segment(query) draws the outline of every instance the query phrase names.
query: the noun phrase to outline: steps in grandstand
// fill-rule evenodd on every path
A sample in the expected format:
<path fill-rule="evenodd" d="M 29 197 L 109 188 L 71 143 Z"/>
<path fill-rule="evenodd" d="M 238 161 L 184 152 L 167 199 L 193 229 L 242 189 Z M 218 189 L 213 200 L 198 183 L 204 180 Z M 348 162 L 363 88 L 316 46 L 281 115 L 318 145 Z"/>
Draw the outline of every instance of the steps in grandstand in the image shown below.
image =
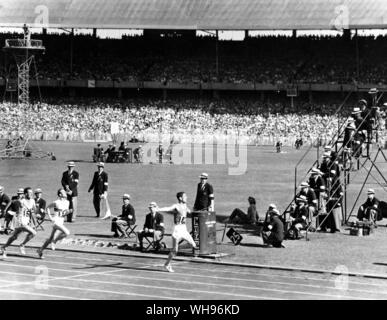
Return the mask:
<path fill-rule="evenodd" d="M 343 208 L 344 212 L 344 223 L 348 225 L 349 219 L 353 214 L 356 205 L 358 201 L 363 194 L 363 190 L 367 182 L 370 175 L 372 176 L 371 171 L 375 168 L 382 178 L 383 182 L 379 182 L 373 177 L 378 184 L 386 193 L 387 180 L 384 176 L 382 171 L 377 167 L 377 163 L 387 164 L 387 158 L 378 142 L 377 127 L 372 127 L 371 131 L 366 133 L 366 138 L 361 145 L 361 148 L 355 157 L 355 150 L 350 150 L 353 152 L 349 167 L 346 167 L 345 159 L 341 164 L 343 167 L 344 176 L 341 180 L 344 185 L 344 204 Z M 348 215 L 347 208 L 347 189 L 353 180 L 349 178 L 357 174 L 352 171 L 360 172 L 362 170 L 367 172 L 366 178 L 361 183 L 361 187 L 354 204 Z M 333 136 L 331 140 L 327 145 L 331 146 L 333 151 L 335 151 L 337 155 L 337 159 L 344 159 L 343 152 L 345 147 L 351 147 L 344 144 L 345 140 L 344 137 L 346 124 L 347 126 L 350 116 L 348 116 L 339 127 L 337 131 Z M 306 152 L 300 160 L 295 169 L 295 185 L 294 196 L 284 211 L 282 216 L 286 221 L 286 216 L 295 202 L 296 190 L 300 181 L 297 180 L 297 167 L 311 149 L 312 145 Z M 302 178 L 301 181 L 305 181 L 311 171 L 314 167 L 318 167 L 319 163 L 319 159 L 316 159 Z M 354 136 L 359 130 L 366 118 L 363 119 L 363 120 L 355 131 L 351 141 L 355 141 Z M 306 240 L 308 240 L 308 232 L 312 227 L 311 223 L 306 232 Z M 381 154 L 384 161 L 377 162 L 378 158 Z M 348 97 L 347 98 L 336 112 L 336 115 L 343 106 Z M 318 229 L 322 222 L 316 224 L 316 229 Z M 325 214 L 327 218 L 333 209 Z M 368 162 L 370 164 L 370 168 L 365 167 Z M 319 148 L 319 140 L 315 145 Z"/>

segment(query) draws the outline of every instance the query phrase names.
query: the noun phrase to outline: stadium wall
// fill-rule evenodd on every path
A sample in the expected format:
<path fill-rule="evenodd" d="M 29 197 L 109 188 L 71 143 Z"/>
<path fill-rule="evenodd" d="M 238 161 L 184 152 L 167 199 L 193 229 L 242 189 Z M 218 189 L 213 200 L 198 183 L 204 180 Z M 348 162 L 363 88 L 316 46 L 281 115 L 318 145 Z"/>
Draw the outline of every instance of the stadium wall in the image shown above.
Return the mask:
<path fill-rule="evenodd" d="M 35 87 L 39 86 L 43 88 L 85 88 L 96 89 L 100 88 L 121 89 L 145 89 L 168 90 L 198 90 L 213 91 L 215 90 L 226 91 L 286 91 L 288 87 L 294 87 L 294 84 L 246 83 L 218 83 L 214 82 L 204 83 L 185 82 L 187 83 L 172 82 L 164 83 L 152 81 L 126 81 L 128 82 L 89 80 L 53 80 L 43 79 L 38 82 L 35 80 L 30 80 L 30 86 Z M 366 92 L 371 88 L 376 87 L 383 92 L 387 91 L 387 85 L 382 85 L 371 83 L 355 85 L 351 84 L 328 84 L 330 83 L 320 84 L 300 83 L 296 85 L 298 92 L 348 92 L 352 91 L 357 92 Z M 5 84 L 5 80 L 0 78 L 0 87 L 4 90 Z"/>

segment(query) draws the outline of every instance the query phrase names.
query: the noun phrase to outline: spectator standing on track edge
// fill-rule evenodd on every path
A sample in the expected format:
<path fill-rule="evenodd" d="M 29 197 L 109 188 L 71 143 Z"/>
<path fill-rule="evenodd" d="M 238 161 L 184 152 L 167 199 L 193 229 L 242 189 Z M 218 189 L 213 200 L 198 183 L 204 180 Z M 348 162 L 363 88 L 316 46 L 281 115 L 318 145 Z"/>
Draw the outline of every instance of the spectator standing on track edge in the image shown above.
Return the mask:
<path fill-rule="evenodd" d="M 199 211 L 204 210 L 213 211 L 215 210 L 214 205 L 214 193 L 212 185 L 207 182 L 208 178 L 208 174 L 207 173 L 203 173 L 198 177 L 200 178 L 200 182 L 198 184 L 196 198 L 194 205 L 194 211 Z"/>
<path fill-rule="evenodd" d="M 67 200 L 69 201 L 70 205 L 70 212 L 67 216 L 67 222 L 76 222 L 77 207 L 78 189 L 79 177 L 79 173 L 74 170 L 75 164 L 72 160 L 68 164 L 68 171 L 63 172 L 61 183 L 66 192 L 67 196 Z"/>
<path fill-rule="evenodd" d="M 98 218 L 100 217 L 101 205 L 101 200 L 103 200 L 107 201 L 108 181 L 108 175 L 104 170 L 104 163 L 100 161 L 97 165 L 98 169 L 94 174 L 92 182 L 89 188 L 88 192 L 91 192 L 93 189 L 93 203 L 96 213 L 96 217 Z"/>

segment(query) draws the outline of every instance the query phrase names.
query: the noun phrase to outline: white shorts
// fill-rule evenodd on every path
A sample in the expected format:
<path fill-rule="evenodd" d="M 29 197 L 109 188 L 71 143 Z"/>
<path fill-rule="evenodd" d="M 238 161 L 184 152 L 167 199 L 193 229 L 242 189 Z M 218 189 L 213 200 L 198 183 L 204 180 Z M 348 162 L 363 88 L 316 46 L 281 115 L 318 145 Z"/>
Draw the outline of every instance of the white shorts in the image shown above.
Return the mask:
<path fill-rule="evenodd" d="M 14 227 L 17 228 L 22 228 L 28 226 L 30 221 L 29 217 L 25 216 L 19 216 L 15 218 Z"/>
<path fill-rule="evenodd" d="M 64 222 L 64 218 L 62 217 L 54 217 L 54 225 L 63 226 Z"/>
<path fill-rule="evenodd" d="M 174 228 L 172 235 L 173 238 L 176 239 L 177 243 L 181 240 L 183 239 L 192 244 L 194 241 L 192 237 L 187 230 L 186 225 L 184 224 L 178 224 L 180 225 L 175 225 Z"/>

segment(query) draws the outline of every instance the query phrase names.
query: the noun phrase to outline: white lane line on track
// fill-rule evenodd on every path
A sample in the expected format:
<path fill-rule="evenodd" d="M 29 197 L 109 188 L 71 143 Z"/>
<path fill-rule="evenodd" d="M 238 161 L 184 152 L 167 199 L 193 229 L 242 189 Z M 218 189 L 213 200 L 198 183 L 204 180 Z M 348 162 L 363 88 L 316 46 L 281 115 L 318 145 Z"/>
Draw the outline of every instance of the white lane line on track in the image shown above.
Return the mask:
<path fill-rule="evenodd" d="M 185 266 L 184 269 L 191 269 L 196 271 L 200 269 L 200 270 L 207 271 L 216 272 L 235 273 L 239 275 L 241 274 L 250 276 L 255 275 L 269 277 L 278 277 L 288 279 L 296 279 L 303 280 L 320 281 L 322 282 L 327 281 L 334 281 L 333 279 L 329 279 L 309 277 L 304 277 L 289 275 L 285 275 L 262 273 L 255 273 L 251 272 L 237 271 L 222 269 L 215 269 L 217 270 L 212 269 L 200 268 Z M 87 258 L 72 256 L 50 255 L 50 257 L 70 258 L 71 259 L 85 260 L 104 261 L 109 261 L 116 262 L 119 260 L 107 259 L 99 259 Z M 381 287 L 387 289 L 387 285 L 380 284 L 368 282 L 364 282 L 352 281 L 353 278 L 349 278 L 349 284 L 368 286 L 374 286 Z M 337 277 L 341 275 L 334 275 L 328 272 L 327 271 L 327 275 Z M 191 261 L 183 261 L 187 264 Z M 235 266 L 230 266 L 230 268 L 235 268 Z M 140 258 L 138 259 L 148 259 L 146 258 Z M 280 272 L 286 272 L 285 270 Z M 240 268 L 245 268 L 244 266 Z M 278 271 L 277 269 L 273 271 Z M 174 261 L 174 265 L 176 264 Z M 363 280 L 367 281 L 366 279 Z"/>
<path fill-rule="evenodd" d="M 76 287 L 71 287 L 52 285 L 50 283 L 49 288 L 56 288 L 72 290 L 88 291 L 99 292 L 114 294 L 123 295 L 136 296 L 140 296 L 150 298 L 161 299 L 180 300 L 181 298 L 172 297 L 164 296 L 166 295 L 161 296 L 141 294 L 137 293 L 130 293 L 126 292 L 112 291 L 96 289 L 87 289 Z M 10 292 L 15 291 L 15 293 L 22 293 L 32 295 L 38 295 L 50 297 L 65 298 L 75 300 L 93 300 L 91 299 L 79 298 L 75 297 L 61 296 L 31 292 L 20 291 L 5 289 L 0 288 L 0 292 Z M 15 281 L 7 280 L 0 280 L 0 281 L 13 283 L 16 287 Z M 74 281 L 80 281 L 77 279 L 72 279 L 68 278 L 65 280 Z M 49 280 L 59 280 L 56 278 L 52 278 Z M 29 276 L 35 276 L 33 275 L 23 274 Z"/>
<path fill-rule="evenodd" d="M 301 287 L 313 288 L 331 290 L 335 290 L 342 291 L 341 289 L 333 286 L 319 285 L 306 284 L 296 283 L 290 283 L 278 281 L 272 281 L 252 279 L 233 278 L 227 277 L 228 280 L 241 281 L 245 282 L 273 284 Z M 188 275 L 194 277 L 204 278 L 219 279 L 219 276 L 212 276 L 204 275 L 175 273 L 177 275 Z M 368 290 L 356 289 L 350 288 L 347 290 L 360 293 L 368 293 L 375 294 L 376 292 Z M 164 264 L 156 264 L 154 265 L 147 265 L 141 268 L 145 269 L 153 267 L 160 267 Z M 66 263 L 51 261 L 43 260 L 49 263 L 71 265 L 71 263 Z M 333 279 L 317 279 L 320 281 L 324 281 L 330 283 L 334 281 Z M 207 271 L 218 272 L 218 270 L 208 269 L 199 269 L 202 271 Z M 181 266 L 180 268 L 187 269 L 195 269 L 190 267 Z M 186 264 L 187 261 L 179 262 L 173 264 Z M 146 271 L 159 274 L 162 271 L 151 271 Z M 51 270 L 66 271 L 66 269 L 53 269 Z M 238 286 L 241 288 L 243 287 L 248 289 L 252 287 L 244 286 Z M 219 270 L 220 272 L 224 272 L 228 273 L 228 270 Z M 387 292 L 382 292 L 378 291 L 379 294 L 387 294 Z M 110 275 L 113 277 L 120 277 L 120 275 Z M 125 266 L 123 266 L 121 271 L 125 271 Z M 85 272 L 85 276 L 87 276 L 89 272 Z M 104 265 L 106 267 L 110 267 L 112 266 Z M 295 277 L 286 277 L 292 279 Z M 248 275 L 253 276 L 252 273 Z M 79 264 L 73 264 L 76 265 L 81 265 Z M 195 270 L 198 271 L 197 267 Z M 232 273 L 236 273 L 238 272 L 231 272 Z M 134 262 L 140 264 L 142 263 Z M 239 274 L 242 272 L 237 273 Z M 301 279 L 305 280 L 304 278 Z M 119 270 L 116 271 L 119 272 Z M 260 276 L 260 274 L 257 275 Z"/>
<path fill-rule="evenodd" d="M 56 295 L 51 294 L 35 293 L 28 292 L 15 290 L 1 289 L 0 288 L 0 293 L 9 293 L 25 295 L 34 296 L 49 297 L 61 299 L 78 300 L 88 300 L 90 299 L 81 298 L 77 298 L 68 296 Z M 8 299 L 11 297 L 7 296 L 7 300 Z M 20 300 L 19 296 L 17 300 Z"/>
<path fill-rule="evenodd" d="M 264 297 L 253 295 L 237 294 L 233 294 L 221 292 L 191 289 L 184 289 L 167 287 L 155 286 L 154 284 L 148 285 L 144 285 L 127 283 L 107 281 L 92 280 L 86 279 L 75 279 L 76 276 L 72 277 L 56 278 L 54 277 L 47 280 L 61 280 L 82 282 L 91 283 L 115 285 L 130 287 L 138 287 L 154 289 L 172 289 L 176 291 L 199 293 L 213 294 L 230 296 L 235 297 L 240 297 L 256 299 L 275 299 L 273 298 Z M 61 286 L 61 285 L 50 284 L 49 286 L 52 288 L 71 289 L 73 290 L 86 291 L 103 292 L 122 295 L 134 295 L 148 297 L 152 298 L 173 299 L 179 300 L 184 298 L 178 297 L 168 297 L 163 294 L 159 296 L 125 292 L 94 289 L 74 287 Z M 12 282 L 9 286 L 13 286 L 24 285 L 32 284 L 32 282 L 27 282 L 16 284 L 12 281 L 4 280 L 2 281 Z M 17 273 L 12 273 L 15 275 L 22 275 L 33 276 L 33 275 Z M 0 286 L 0 292 L 2 291 L 5 286 Z M 148 278 L 142 277 L 141 278 L 146 280 Z M 168 281 L 175 282 L 174 280 L 170 280 Z M 184 282 L 190 283 L 188 280 Z"/>
<path fill-rule="evenodd" d="M 49 277 L 50 280 L 64 280 L 84 282 L 88 282 L 88 283 L 92 282 L 96 283 L 126 286 L 130 286 L 150 288 L 154 289 L 155 288 L 159 288 L 152 284 L 148 286 L 148 285 L 129 284 L 125 284 L 121 282 L 101 281 L 96 280 L 80 279 L 76 279 L 68 277 L 62 279 L 53 277 Z M 163 295 L 162 296 L 148 295 L 140 294 L 136 293 L 135 295 L 153 298 L 171 299 L 175 299 L 177 300 L 181 299 L 186 300 L 182 298 L 170 297 Z M 4 273 L 14 275 L 19 275 L 26 276 L 35 277 L 35 275 L 23 273 L 7 272 L 1 272 Z M 267 297 L 241 295 L 244 297 L 248 297 L 252 298 L 254 297 L 257 299 L 270 299 Z M 0 281 L 12 283 L 15 286 L 23 284 L 15 284 L 15 281 L 9 280 L 0 280 Z M 191 292 L 197 292 L 208 293 L 207 291 L 191 290 L 187 290 Z M 51 287 L 65 288 L 67 287 L 52 285 L 48 285 Z M 117 291 L 118 292 L 112 291 L 105 291 L 111 293 L 124 294 Z M 74 289 L 84 290 L 83 288 L 71 287 Z M 223 292 L 209 292 L 211 293 L 224 294 Z M 160 287 L 163 289 L 170 289 L 170 287 Z M 188 291 L 181 289 L 173 289 L 180 291 Z M 238 296 L 242 296 L 238 295 L 232 294 L 233 297 Z M 280 300 L 279 298 L 269 298 L 275 300 L 275 299 Z M 0 287 L 0 292 L 4 290 Z M 147 279 L 148 278 L 141 278 L 147 280 Z M 83 276 L 89 276 L 88 274 Z M 174 282 L 174 280 L 168 280 Z M 93 288 L 89 290 L 94 290 Z"/>
<path fill-rule="evenodd" d="M 241 274 L 251 276 L 249 277 L 257 275 L 255 276 L 275 277 L 279 277 L 289 279 L 309 280 L 316 281 L 323 281 L 321 282 L 328 281 L 335 281 L 332 279 L 317 278 L 309 277 L 299 277 L 291 275 L 284 275 L 261 273 L 253 273 L 241 271 L 235 271 L 223 269 L 219 269 L 213 270 L 215 269 L 201 268 L 192 268 L 188 266 L 182 266 L 181 268 L 185 269 L 189 269 L 198 270 L 209 272 L 214 272 L 231 273 L 241 275 Z M 374 286 L 381 287 L 387 290 L 387 285 L 371 283 L 367 282 L 361 282 L 353 281 L 350 277 L 348 283 L 352 284 L 361 285 Z M 344 274 L 342 275 L 334 275 L 330 273 L 326 273 L 332 277 L 345 276 Z M 248 281 L 250 279 L 247 279 L 239 278 L 244 281 Z"/>
<path fill-rule="evenodd" d="M 250 282 L 266 283 L 273 284 L 286 285 L 290 286 L 314 288 L 332 290 L 340 290 L 340 288 L 331 287 L 331 286 L 312 285 L 308 284 L 286 283 L 287 282 L 270 281 L 250 279 L 232 278 L 227 279 L 232 280 Z M 194 277 L 209 278 L 215 279 L 219 279 L 219 276 L 205 276 L 194 274 L 188 274 Z M 57 262 L 55 261 L 43 260 L 49 263 L 68 265 L 70 265 L 73 263 Z M 354 289 L 348 289 L 352 291 L 364 293 L 374 293 L 374 292 L 366 290 Z M 53 269 L 51 270 L 64 271 L 70 271 L 65 269 Z M 193 268 L 181 266 L 181 268 L 186 269 L 193 269 Z M 151 272 L 159 274 L 160 271 L 146 271 Z M 85 276 L 88 275 L 88 272 L 84 272 L 82 271 Z M 215 272 L 211 269 L 205 269 L 206 271 L 210 271 Z M 80 264 L 74 263 L 74 265 L 80 265 L 84 266 L 84 264 Z M 184 274 L 178 273 L 174 273 L 177 275 L 182 275 Z M 123 270 L 117 270 L 116 272 L 125 271 Z M 117 277 L 120 275 L 110 275 Z M 181 262 L 186 264 L 186 261 Z M 101 272 L 97 273 L 101 275 Z M 19 267 L 24 267 L 23 265 Z M 226 270 L 222 272 L 227 272 Z M 110 266 L 105 266 L 108 267 Z M 202 270 L 204 269 L 199 269 Z M 231 272 L 234 273 L 236 272 Z M 250 287 L 245 287 L 248 288 Z"/>
<path fill-rule="evenodd" d="M 75 278 L 93 275 L 108 275 L 112 277 L 135 278 L 149 280 L 149 277 L 133 276 L 123 276 L 110 274 L 116 272 L 125 271 L 127 270 L 115 270 L 108 272 L 110 271 L 95 273 L 85 273 L 67 277 L 55 277 L 48 280 L 72 280 Z M 260 290 L 276 292 L 285 293 L 293 293 L 305 295 L 321 296 L 340 299 L 344 298 L 349 299 L 367 299 L 362 297 L 354 297 L 346 295 L 345 296 L 341 295 L 326 294 L 303 292 L 291 290 L 287 290 L 258 288 Z M 222 292 L 216 292 L 204 291 L 185 289 L 174 289 L 179 291 L 198 292 L 205 293 L 226 294 Z M 167 280 L 169 279 L 153 279 L 158 280 L 170 281 L 176 283 L 190 283 L 201 284 L 197 282 L 177 280 L 175 279 Z M 136 285 L 132 284 L 132 286 L 136 286 L 154 288 L 166 289 L 170 289 L 170 287 L 157 287 L 153 285 L 149 286 L 141 285 Z M 76 279 L 76 281 L 87 282 L 101 282 L 96 280 L 82 279 Z M 235 287 L 237 286 L 231 285 L 220 285 L 208 283 L 201 283 L 207 285 L 218 286 Z M 230 294 L 233 296 L 239 296 L 247 298 L 254 298 L 254 296 L 235 294 Z M 16 286 L 24 283 L 14 284 L 15 285 L 0 286 L 0 291 L 2 287 Z M 121 283 L 116 283 L 105 281 L 102 283 L 109 284 L 123 284 Z M 258 289 L 256 288 L 239 286 L 240 288 L 245 289 Z M 187 274 L 178 273 L 174 273 L 174 274 L 187 276 Z M 35 268 L 30 266 L 18 266 L 20 267 L 31 268 Z M 146 271 L 149 272 L 155 272 L 160 273 L 160 271 Z M 209 277 L 214 278 L 219 279 L 219 277 Z M 258 281 L 251 280 L 257 282 L 262 282 L 258 280 Z M 271 281 L 266 283 L 272 283 Z M 259 298 L 256 295 L 255 298 Z"/>
<path fill-rule="evenodd" d="M 272 291 L 276 290 L 280 292 L 289 293 L 287 292 L 301 293 L 290 289 L 288 290 L 271 289 L 246 286 L 237 285 L 231 284 L 230 285 L 224 284 L 213 283 L 205 282 L 191 281 L 172 279 L 158 279 L 160 278 L 151 279 L 148 277 L 136 276 L 116 275 L 110 275 L 113 277 L 118 277 L 128 279 L 135 279 L 164 281 L 176 283 L 191 284 L 203 285 L 230 288 L 235 288 L 251 290 L 267 290 Z M 309 285 L 301 285 L 294 283 L 275 282 L 269 281 L 252 280 L 249 282 L 254 282 L 272 284 L 285 285 L 299 287 L 301 286 L 314 288 L 319 289 L 334 290 L 343 291 L 342 289 L 334 287 L 329 287 Z M 304 292 L 301 294 L 322 296 L 337 297 L 341 297 L 344 295 L 327 294 L 316 293 L 310 292 Z M 387 292 L 377 292 L 364 290 L 350 289 L 346 290 L 349 291 L 355 291 L 360 293 L 377 294 L 387 294 Z M 239 281 L 241 279 L 235 278 L 225 278 L 221 279 L 218 277 L 210 277 L 222 280 L 235 280 Z M 174 275 L 180 275 L 185 277 L 190 276 L 195 276 L 195 275 L 183 273 L 176 273 L 175 271 Z M 352 297 L 348 295 L 344 296 L 351 298 L 358 299 L 363 297 Z M 83 279 L 80 281 L 88 281 Z M 114 283 L 112 282 L 105 282 L 108 283 Z M 118 282 L 113 284 L 119 284 Z"/>
<path fill-rule="evenodd" d="M 64 280 L 77 280 L 73 278 L 95 275 L 107 275 L 116 272 L 123 271 L 120 269 L 118 270 L 114 270 L 102 272 L 97 272 L 93 273 L 89 272 L 83 272 L 81 275 L 78 271 L 76 275 L 63 277 L 51 277 L 47 278 L 47 281 Z M 140 296 L 149 298 L 178 300 L 183 298 L 168 297 L 164 295 L 163 296 L 149 295 L 141 294 L 119 293 L 120 292 L 101 290 L 95 289 L 94 292 L 102 292 L 114 294 L 136 296 Z M 13 280 L 12 284 L 4 285 L 0 286 L 0 292 L 5 288 L 14 287 L 22 285 L 34 285 L 36 281 L 23 282 L 15 283 Z M 73 287 L 69 288 L 63 286 L 59 288 L 68 289 L 74 289 L 86 291 L 94 291 L 91 289 L 77 288 Z M 7 265 L 20 267 L 31 268 L 35 268 L 35 266 L 25 266 L 6 264 Z M 52 269 L 50 270 L 63 271 L 67 271 L 64 269 Z M 50 284 L 49 287 L 59 287 Z M 18 275 L 18 273 L 13 273 L 14 275 Z M 12 274 L 10 271 L 8 274 Z M 37 275 L 32 275 L 35 277 Z M 153 286 L 149 287 L 152 288 Z M 27 274 L 22 274 L 25 275 Z"/>

